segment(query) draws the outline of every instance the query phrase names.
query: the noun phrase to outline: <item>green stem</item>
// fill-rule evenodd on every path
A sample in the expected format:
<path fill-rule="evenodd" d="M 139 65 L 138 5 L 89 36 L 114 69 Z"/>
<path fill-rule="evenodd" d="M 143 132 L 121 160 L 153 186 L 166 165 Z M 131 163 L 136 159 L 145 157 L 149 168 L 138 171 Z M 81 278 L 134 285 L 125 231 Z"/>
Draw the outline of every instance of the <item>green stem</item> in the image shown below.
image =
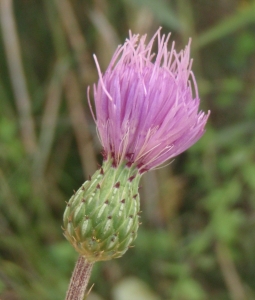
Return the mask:
<path fill-rule="evenodd" d="M 88 262 L 83 256 L 79 256 L 72 275 L 69 286 L 66 296 L 66 300 L 82 300 L 84 299 L 85 291 L 89 281 L 93 265 L 93 263 Z"/>

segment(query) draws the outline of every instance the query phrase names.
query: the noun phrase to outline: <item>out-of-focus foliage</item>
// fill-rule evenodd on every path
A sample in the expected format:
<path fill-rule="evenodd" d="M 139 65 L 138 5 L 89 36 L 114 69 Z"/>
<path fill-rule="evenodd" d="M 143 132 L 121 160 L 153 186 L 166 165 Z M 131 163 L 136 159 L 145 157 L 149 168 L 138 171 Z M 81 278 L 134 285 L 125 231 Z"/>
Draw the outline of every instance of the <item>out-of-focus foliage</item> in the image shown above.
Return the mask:
<path fill-rule="evenodd" d="M 225 300 L 238 300 L 255 299 L 255 153 L 255 2 L 251 0 L 211 0 L 207 1 L 175 0 L 71 0 L 0 0 L 0 206 L 0 300 L 63 299 L 77 255 L 62 235 L 61 225 L 65 203 L 71 195 L 96 168 L 101 159 L 100 148 L 94 124 L 87 105 L 86 88 L 98 79 L 92 56 L 95 52 L 104 71 L 116 46 L 127 37 L 129 29 L 137 33 L 152 35 L 160 25 L 164 33 L 171 31 L 178 48 L 182 48 L 191 36 L 193 40 L 192 55 L 194 59 L 193 67 L 199 86 L 202 109 L 212 111 L 205 135 L 198 143 L 168 166 L 144 176 L 141 189 L 142 199 L 143 221 L 135 246 L 121 259 L 96 264 L 90 281 L 95 283 L 90 299 L 138 299 L 201 300 L 206 299 Z M 141 298 L 134 298 L 134 293 Z"/>

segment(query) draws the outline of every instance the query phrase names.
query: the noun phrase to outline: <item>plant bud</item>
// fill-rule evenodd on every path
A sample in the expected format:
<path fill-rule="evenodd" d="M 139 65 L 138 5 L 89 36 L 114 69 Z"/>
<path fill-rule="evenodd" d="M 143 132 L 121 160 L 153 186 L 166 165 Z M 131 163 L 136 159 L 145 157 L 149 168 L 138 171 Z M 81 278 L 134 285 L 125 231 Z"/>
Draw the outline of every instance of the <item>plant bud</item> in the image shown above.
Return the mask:
<path fill-rule="evenodd" d="M 140 203 L 138 191 L 138 186 L 141 176 L 137 167 L 126 162 L 123 162 L 116 167 L 113 163 L 113 159 L 107 159 L 103 164 L 101 168 L 95 172 L 91 179 L 85 182 L 71 198 L 68 203 L 64 215 L 64 234 L 67 239 L 81 255 L 91 262 L 107 260 L 120 257 L 125 253 L 136 237 L 139 224 L 139 219 Z"/>

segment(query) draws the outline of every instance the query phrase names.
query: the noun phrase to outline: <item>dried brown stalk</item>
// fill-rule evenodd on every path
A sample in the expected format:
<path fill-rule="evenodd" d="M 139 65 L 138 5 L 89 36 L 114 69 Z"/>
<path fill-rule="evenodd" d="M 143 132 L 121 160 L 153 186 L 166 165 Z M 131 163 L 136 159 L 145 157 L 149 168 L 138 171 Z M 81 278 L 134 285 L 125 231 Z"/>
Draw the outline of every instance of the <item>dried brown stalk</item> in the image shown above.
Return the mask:
<path fill-rule="evenodd" d="M 22 63 L 21 52 L 15 20 L 13 9 L 13 4 L 12 0 L 0 0 L 0 18 L 3 37 L 4 44 L 10 76 L 11 81 L 18 110 L 22 140 L 25 149 L 28 154 L 34 154 L 37 148 L 36 135 L 35 130 L 35 126 L 31 111 L 31 100 L 28 91 L 26 83 L 25 75 Z"/>
<path fill-rule="evenodd" d="M 95 153 L 90 133 L 89 132 L 89 128 L 88 124 L 84 110 L 84 107 L 82 103 L 82 98 L 80 89 L 77 77 L 73 71 L 69 71 L 67 78 L 66 76 L 65 87 L 66 93 L 69 112 L 71 121 L 74 131 L 82 164 L 85 178 L 95 172 L 97 164 L 96 165 Z"/>
<path fill-rule="evenodd" d="M 67 71 L 67 64 L 65 64 L 63 60 L 56 61 L 56 63 L 51 80 L 48 87 L 47 93 L 44 110 L 42 115 L 41 128 L 39 138 L 39 150 L 36 154 L 35 162 L 34 167 L 34 172 L 37 177 L 42 177 L 44 173 L 47 163 L 49 159 L 50 153 L 54 140 L 54 136 L 58 120 L 58 114 L 61 102 L 62 97 L 63 83 L 64 78 Z"/>
<path fill-rule="evenodd" d="M 91 61 L 86 50 L 86 42 L 83 34 L 81 29 L 79 25 L 73 8 L 69 0 L 55 0 L 55 3 L 68 39 L 71 46 L 74 51 L 75 56 L 78 63 L 82 78 L 84 83 L 86 84 L 91 81 L 91 74 L 93 74 L 95 69 L 91 67 Z"/>
<path fill-rule="evenodd" d="M 230 294 L 230 298 L 233 300 L 243 300 L 247 299 L 246 297 L 244 288 L 233 261 L 232 261 L 230 253 L 228 247 L 223 244 L 219 242 L 216 245 L 216 252 L 219 264 L 224 278 L 225 282 Z"/>

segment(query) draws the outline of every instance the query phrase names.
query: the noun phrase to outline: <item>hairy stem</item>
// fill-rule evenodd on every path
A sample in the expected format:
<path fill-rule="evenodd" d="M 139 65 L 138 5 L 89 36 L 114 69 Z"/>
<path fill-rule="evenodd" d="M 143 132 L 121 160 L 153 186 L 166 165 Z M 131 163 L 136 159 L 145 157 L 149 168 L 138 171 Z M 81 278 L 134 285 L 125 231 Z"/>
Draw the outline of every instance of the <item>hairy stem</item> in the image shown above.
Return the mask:
<path fill-rule="evenodd" d="M 93 263 L 88 262 L 83 256 L 79 256 L 77 263 L 76 263 L 74 271 L 71 278 L 68 290 L 66 295 L 66 299 L 64 300 L 83 300 L 84 298 L 85 291 L 90 277 L 93 265 Z"/>

